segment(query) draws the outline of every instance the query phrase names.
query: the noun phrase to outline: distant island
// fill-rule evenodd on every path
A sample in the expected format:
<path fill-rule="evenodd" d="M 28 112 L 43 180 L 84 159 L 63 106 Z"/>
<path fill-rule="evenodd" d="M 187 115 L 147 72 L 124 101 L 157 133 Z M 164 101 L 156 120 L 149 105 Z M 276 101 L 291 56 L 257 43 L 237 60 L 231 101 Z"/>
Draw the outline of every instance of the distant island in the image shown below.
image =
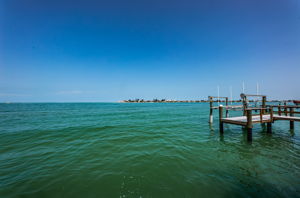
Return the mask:
<path fill-rule="evenodd" d="M 177 100 L 159 99 L 148 100 L 140 99 L 130 99 L 126 100 L 118 101 L 121 103 L 204 103 L 211 102 L 208 100 Z M 293 102 L 290 100 L 284 101 L 276 100 L 271 100 L 266 102 Z M 228 101 L 231 103 L 232 102 L 234 103 L 239 102 L 243 102 L 240 100 L 232 100 Z M 216 100 L 213 102 L 225 102 L 225 100 Z M 256 102 L 253 100 L 249 100 L 249 102 Z"/>

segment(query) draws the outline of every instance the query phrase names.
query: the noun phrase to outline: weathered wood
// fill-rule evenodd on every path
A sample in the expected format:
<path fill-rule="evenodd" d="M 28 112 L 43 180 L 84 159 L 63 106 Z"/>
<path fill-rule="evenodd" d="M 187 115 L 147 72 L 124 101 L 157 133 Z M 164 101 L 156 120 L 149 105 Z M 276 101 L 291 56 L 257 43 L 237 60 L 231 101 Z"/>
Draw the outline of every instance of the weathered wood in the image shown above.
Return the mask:
<path fill-rule="evenodd" d="M 253 126 L 252 121 L 252 110 L 246 110 L 247 116 L 247 128 L 252 128 L 252 124 Z"/>
<path fill-rule="evenodd" d="M 273 119 L 274 121 L 278 120 L 282 120 L 295 121 L 300 122 L 300 117 L 295 117 L 280 115 L 282 116 L 277 115 L 273 115 Z"/>
<path fill-rule="evenodd" d="M 247 99 L 245 95 L 246 94 L 241 94 L 242 101 L 243 105 L 243 115 L 246 116 L 246 110 L 248 106 L 247 103 Z"/>
<path fill-rule="evenodd" d="M 226 118 L 222 118 L 222 122 L 226 123 L 239 125 L 246 126 L 247 124 L 247 116 L 240 116 L 236 117 L 232 117 Z M 271 120 L 270 115 L 262 115 L 262 122 L 260 116 L 261 115 L 253 115 L 252 113 L 252 124 L 260 123 L 264 123 L 271 122 Z"/>

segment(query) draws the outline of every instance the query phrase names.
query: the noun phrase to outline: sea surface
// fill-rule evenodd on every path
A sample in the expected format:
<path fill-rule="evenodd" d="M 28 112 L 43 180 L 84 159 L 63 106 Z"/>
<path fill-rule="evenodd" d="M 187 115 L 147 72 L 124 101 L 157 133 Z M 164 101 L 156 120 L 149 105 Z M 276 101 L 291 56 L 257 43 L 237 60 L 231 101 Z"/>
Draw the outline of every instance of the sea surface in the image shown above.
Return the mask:
<path fill-rule="evenodd" d="M 218 112 L 215 113 L 215 122 L 211 127 L 208 123 L 208 116 L 209 108 L 207 103 L 143 103 L 139 104 L 117 103 L 18 103 L 14 104 L 0 104 L 0 198 L 21 197 L 39 198 L 46 197 L 122 197 L 210 197 L 300 197 L 300 123 L 295 123 L 295 131 L 289 131 L 289 123 L 285 121 L 276 122 L 273 126 L 273 134 L 267 134 L 265 129 L 260 125 L 255 125 L 253 132 L 253 142 L 249 143 L 246 139 L 246 133 L 240 126 L 226 125 L 224 135 L 220 137 L 217 118 Z M 232 116 L 241 112 L 231 112 Z"/>

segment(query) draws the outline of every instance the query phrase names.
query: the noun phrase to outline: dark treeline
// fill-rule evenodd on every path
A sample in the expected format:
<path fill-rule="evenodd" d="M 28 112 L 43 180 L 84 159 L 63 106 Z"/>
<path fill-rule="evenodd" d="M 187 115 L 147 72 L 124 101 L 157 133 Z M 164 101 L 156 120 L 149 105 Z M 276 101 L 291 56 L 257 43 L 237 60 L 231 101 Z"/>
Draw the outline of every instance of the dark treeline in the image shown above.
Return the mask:
<path fill-rule="evenodd" d="M 141 99 L 127 99 L 129 100 L 124 100 L 120 102 L 127 103 L 181 103 L 179 102 L 186 103 L 202 103 L 211 102 L 208 100 L 176 100 L 158 99 L 147 100 Z M 282 102 L 279 100 L 269 100 L 271 101 L 266 101 L 269 102 Z M 225 104 L 225 100 L 214 100 L 214 102 L 224 102 Z M 228 101 L 231 102 L 243 102 L 240 100 L 231 100 L 233 101 Z M 247 102 L 256 102 L 256 100 L 250 100 Z M 285 100 L 287 101 L 282 101 L 285 102 L 293 102 L 289 100 Z"/>

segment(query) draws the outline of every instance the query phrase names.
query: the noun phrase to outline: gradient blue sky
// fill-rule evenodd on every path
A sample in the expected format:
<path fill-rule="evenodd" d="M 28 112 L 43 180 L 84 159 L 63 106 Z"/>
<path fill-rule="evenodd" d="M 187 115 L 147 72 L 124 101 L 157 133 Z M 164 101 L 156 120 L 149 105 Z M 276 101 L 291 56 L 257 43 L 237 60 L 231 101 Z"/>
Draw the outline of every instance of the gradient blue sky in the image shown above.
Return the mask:
<path fill-rule="evenodd" d="M 229 86 L 233 87 L 234 98 L 238 98 L 242 88 L 242 82 L 245 81 L 246 93 L 256 93 L 256 82 L 260 83 L 261 92 L 274 99 L 300 98 L 300 0 L 294 0 L 144 0 L 34 0 L 0 0 L 0 101 L 24 102 L 103 101 L 115 101 L 132 98 L 202 99 L 217 94 L 217 86 L 220 85 L 220 94 L 229 96 Z"/>

